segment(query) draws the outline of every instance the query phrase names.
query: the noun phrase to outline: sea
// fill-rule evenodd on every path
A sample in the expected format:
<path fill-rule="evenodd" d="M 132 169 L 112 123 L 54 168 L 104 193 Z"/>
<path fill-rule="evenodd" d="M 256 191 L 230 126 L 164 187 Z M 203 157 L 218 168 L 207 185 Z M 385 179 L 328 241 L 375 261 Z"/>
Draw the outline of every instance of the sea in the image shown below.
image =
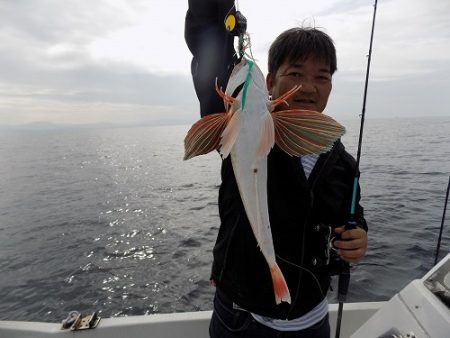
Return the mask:
<path fill-rule="evenodd" d="M 110 317 L 206 310 L 211 310 L 214 289 L 209 280 L 212 258 L 212 250 L 218 231 L 218 195 L 221 159 L 216 152 L 183 161 L 183 140 L 189 125 L 177 126 L 150 126 L 114 128 L 72 128 L 45 130 L 0 130 L 0 320 L 59 322 L 73 309 L 87 314 L 97 310 L 102 317 Z M 369 247 L 365 260 L 353 266 L 348 302 L 387 300 L 413 280 L 419 278 L 433 266 L 450 172 L 450 117 L 366 119 L 360 164 L 361 174 L 362 202 L 369 227 Z M 356 157 L 360 119 L 340 120 L 348 129 L 343 141 L 348 151 Z M 440 253 L 441 258 L 450 251 L 450 229 L 449 212 L 445 220 Z M 329 302 L 336 302 L 336 287 L 329 294 Z"/>

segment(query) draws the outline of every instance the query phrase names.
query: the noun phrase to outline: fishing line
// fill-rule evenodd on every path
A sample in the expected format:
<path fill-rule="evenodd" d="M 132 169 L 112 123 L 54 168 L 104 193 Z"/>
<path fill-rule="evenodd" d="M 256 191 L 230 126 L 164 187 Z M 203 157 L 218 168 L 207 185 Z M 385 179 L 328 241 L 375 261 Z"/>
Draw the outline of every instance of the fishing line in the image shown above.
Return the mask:
<path fill-rule="evenodd" d="M 361 154 L 365 115 L 367 93 L 371 59 L 374 32 L 376 15 L 377 0 L 375 0 L 374 7 L 370 40 L 366 74 L 361 117 L 361 121 L 359 135 L 357 155 L 356 160 L 355 175 L 354 179 L 350 212 L 350 218 L 348 223 L 345 228 L 347 230 L 356 228 L 357 224 L 355 216 L 356 202 L 360 174 L 359 167 Z M 343 311 L 343 305 L 346 300 L 349 287 L 350 277 L 350 266 L 347 262 L 339 276 L 338 287 L 338 303 L 339 301 L 335 338 L 339 338 Z"/>
<path fill-rule="evenodd" d="M 276 253 L 276 257 L 280 260 L 297 268 L 307 272 L 312 276 L 316 283 L 323 298 L 327 297 L 326 296 L 323 291 L 321 287 L 320 283 L 318 279 L 314 274 L 313 272 L 306 268 L 292 262 L 283 258 L 277 254 Z"/>
<path fill-rule="evenodd" d="M 232 14 L 233 9 L 237 6 L 234 5 L 234 3 L 231 8 L 228 11 L 225 16 L 224 23 L 226 28 L 229 32 L 233 31 L 234 28 L 236 23 L 235 18 Z"/>
<path fill-rule="evenodd" d="M 450 183 L 450 178 L 449 176 L 449 181 L 447 187 L 446 195 L 445 200 L 443 214 L 441 223 L 439 236 L 436 251 L 434 265 L 436 265 L 438 260 L 439 255 L 440 247 L 444 225 L 444 224 L 446 213 L 447 206 L 449 197 Z"/>

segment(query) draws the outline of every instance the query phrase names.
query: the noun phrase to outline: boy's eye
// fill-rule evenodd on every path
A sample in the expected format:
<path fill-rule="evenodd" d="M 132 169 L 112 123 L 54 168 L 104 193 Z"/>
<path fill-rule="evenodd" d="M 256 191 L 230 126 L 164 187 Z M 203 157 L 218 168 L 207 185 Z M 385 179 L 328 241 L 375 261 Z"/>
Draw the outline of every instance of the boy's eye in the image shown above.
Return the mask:
<path fill-rule="evenodd" d="M 320 74 L 314 74 L 316 75 L 311 74 L 311 80 L 314 81 L 327 82 L 331 80 L 331 76 L 327 74 L 323 73 L 318 73 Z M 309 79 L 309 75 L 305 75 L 304 73 L 297 71 L 290 71 L 283 75 L 292 79 L 305 79 L 307 76 Z"/>
<path fill-rule="evenodd" d="M 330 80 L 330 77 L 325 75 L 321 75 L 317 77 L 319 80 L 326 80 L 326 81 Z"/>

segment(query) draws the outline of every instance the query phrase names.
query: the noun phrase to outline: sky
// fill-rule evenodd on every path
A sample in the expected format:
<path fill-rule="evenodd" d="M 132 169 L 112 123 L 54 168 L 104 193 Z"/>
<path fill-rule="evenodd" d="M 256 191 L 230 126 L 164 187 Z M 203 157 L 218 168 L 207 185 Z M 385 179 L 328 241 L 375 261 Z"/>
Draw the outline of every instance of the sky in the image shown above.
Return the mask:
<path fill-rule="evenodd" d="M 0 0 L 0 126 L 7 127 L 34 124 L 78 125 L 105 124 L 130 125 L 189 124 L 199 119 L 199 107 L 190 76 L 191 55 L 184 41 L 184 20 L 188 4 L 188 0 Z M 445 116 L 450 115 L 450 0 L 379 0 L 378 4 L 366 109 L 366 118 Z M 322 29 L 332 37 L 336 46 L 338 58 L 338 70 L 333 77 L 333 89 L 326 112 L 336 118 L 357 118 L 361 113 L 374 0 L 324 0 L 310 1 L 288 0 L 240 0 L 237 7 L 247 17 L 253 55 L 263 72 L 267 72 L 267 52 L 271 42 L 284 30 L 296 26 L 314 26 Z"/>

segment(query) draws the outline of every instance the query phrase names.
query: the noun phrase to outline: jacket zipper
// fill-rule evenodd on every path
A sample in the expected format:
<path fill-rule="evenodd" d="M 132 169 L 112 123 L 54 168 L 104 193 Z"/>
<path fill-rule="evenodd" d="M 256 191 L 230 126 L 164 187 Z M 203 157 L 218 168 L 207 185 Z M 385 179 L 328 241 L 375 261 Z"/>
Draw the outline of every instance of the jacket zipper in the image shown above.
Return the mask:
<path fill-rule="evenodd" d="M 310 200 L 309 201 L 309 206 L 303 225 L 302 238 L 301 253 L 300 262 L 300 266 L 303 266 L 304 262 L 304 246 L 305 240 L 306 228 L 308 224 L 309 217 L 313 207 L 314 203 L 314 189 L 316 184 L 328 162 L 335 150 L 335 146 L 326 158 L 322 166 L 321 167 L 319 172 L 314 179 L 311 185 L 308 184 L 309 196 Z M 286 320 L 288 320 L 291 315 L 300 293 L 300 288 L 303 271 L 304 270 L 300 269 L 298 280 L 297 288 L 295 298 L 291 305 L 287 315 Z"/>

